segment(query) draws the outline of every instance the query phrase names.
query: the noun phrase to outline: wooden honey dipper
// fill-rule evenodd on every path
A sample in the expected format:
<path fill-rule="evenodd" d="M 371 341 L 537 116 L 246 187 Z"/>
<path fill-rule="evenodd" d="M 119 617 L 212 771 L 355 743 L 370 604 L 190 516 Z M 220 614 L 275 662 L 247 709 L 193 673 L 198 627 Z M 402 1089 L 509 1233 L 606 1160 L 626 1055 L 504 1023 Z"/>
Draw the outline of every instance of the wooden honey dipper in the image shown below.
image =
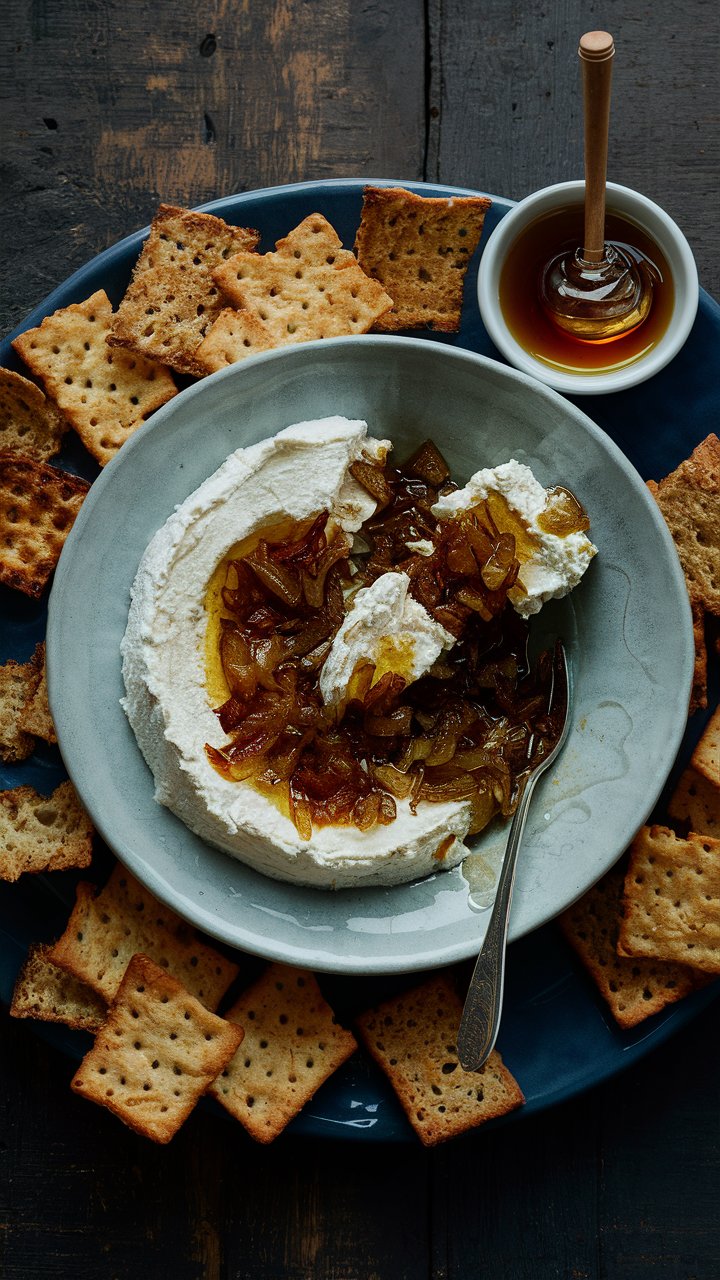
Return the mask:
<path fill-rule="evenodd" d="M 650 273 L 626 252 L 605 241 L 606 183 L 612 68 L 615 50 L 612 35 L 602 31 L 591 31 L 581 37 L 578 52 L 583 80 L 585 193 L 584 214 L 584 241 L 582 247 L 556 255 L 546 265 L 540 281 L 540 299 L 549 317 L 562 330 L 584 341 L 606 341 L 621 337 L 644 321 L 652 305 L 653 283 Z"/>

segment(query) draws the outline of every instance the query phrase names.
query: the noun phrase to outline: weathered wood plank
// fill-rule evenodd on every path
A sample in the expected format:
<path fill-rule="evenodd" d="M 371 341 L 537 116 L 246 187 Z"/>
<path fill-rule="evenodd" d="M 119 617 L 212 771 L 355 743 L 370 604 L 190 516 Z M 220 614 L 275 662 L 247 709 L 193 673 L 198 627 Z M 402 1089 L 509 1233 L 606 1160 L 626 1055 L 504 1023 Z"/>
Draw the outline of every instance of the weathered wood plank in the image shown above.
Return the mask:
<path fill-rule="evenodd" d="M 575 0 L 560 0 L 554 4 L 511 5 L 505 0 L 430 0 L 430 121 L 427 175 L 430 180 L 458 182 L 517 199 L 542 186 L 582 176 L 582 105 L 577 58 L 578 37 L 596 22 L 612 31 L 616 43 L 608 175 L 611 180 L 638 189 L 665 208 L 681 224 L 697 257 L 702 285 L 713 294 L 720 294 L 720 226 L 715 211 L 720 153 L 720 120 L 717 96 L 717 70 L 720 60 L 720 20 L 713 0 L 691 0 L 681 6 L 669 0 L 636 6 L 610 0 L 598 11 Z"/>
<path fill-rule="evenodd" d="M 714 1009 L 642 1064 L 597 1091 L 552 1112 L 425 1153 L 416 1145 L 393 1148 L 290 1142 L 260 1149 L 223 1118 L 193 1116 L 169 1148 L 156 1148 L 69 1092 L 70 1063 L 2 1013 L 2 1066 L 0 1208 L 2 1274 L 15 1278 L 100 1280 L 171 1274 L 179 1280 L 280 1280 L 417 1280 L 496 1280 L 498 1274 L 520 1280 L 647 1280 L 715 1280 L 718 1251 L 717 1169 L 720 1044 Z"/>
<path fill-rule="evenodd" d="M 424 138 L 424 37 L 422 0 L 407 0 L 399 7 L 387 0 L 249 3 L 235 0 L 148 6 L 139 0 L 90 4 L 11 0 L 5 9 L 0 75 L 7 99 L 0 181 L 13 231 L 13 254 L 0 264 L 0 327 L 5 333 L 54 286 L 95 252 L 148 222 L 160 199 L 192 206 L 236 191 L 295 181 L 353 175 L 416 178 L 422 175 Z"/>
<path fill-rule="evenodd" d="M 426 1272 L 429 1249 L 429 1160 L 415 1144 L 390 1150 L 346 1144 L 315 1144 L 282 1139 L 270 1148 L 258 1147 L 230 1120 L 203 1112 L 193 1115 L 169 1147 L 158 1147 L 132 1134 L 114 1118 L 69 1093 L 72 1064 L 35 1037 L 28 1026 L 11 1022 L 4 1010 L 0 1014 L 3 1051 L 0 1127 L 4 1144 L 0 1161 L 0 1275 L 38 1280 L 98 1280 L 172 1276 L 174 1280 L 216 1280 L 228 1276 L 260 1280 L 352 1280 L 413 1280 Z"/>
<path fill-rule="evenodd" d="M 529 1280 L 716 1280 L 720 1225 L 717 1214 L 720 1065 L 720 1033 L 713 1008 L 647 1059 L 595 1091 L 539 1116 L 437 1151 L 433 1169 L 433 1280 L 494 1280 L 498 1276 Z"/>
<path fill-rule="evenodd" d="M 712 193 L 720 153 L 715 92 L 719 19 L 711 0 L 634 7 L 610 0 L 601 15 L 574 0 L 524 7 L 494 0 L 194 0 L 151 6 L 128 0 L 8 0 L 3 17 L 0 84 L 7 99 L 0 173 L 4 253 L 0 261 L 0 326 L 6 330 L 92 253 L 146 222 L 160 198 L 195 204 L 227 192 L 289 181 L 350 175 L 438 179 L 513 196 L 578 173 L 582 155 L 574 47 L 580 31 L 598 20 L 612 28 L 618 44 L 610 176 L 646 191 L 678 218 L 692 240 L 705 286 L 720 293 L 718 230 Z M 169 1275 L 182 1280 L 489 1280 L 646 1280 L 714 1280 L 717 1273 L 718 1026 L 712 1009 L 680 1038 L 607 1087 L 549 1114 L 437 1150 L 286 1143 L 260 1150 L 225 1121 L 198 1114 L 166 1149 L 155 1148 L 68 1091 L 72 1065 L 3 1013 L 0 1022 L 0 1272 L 15 1280 L 124 1280 Z"/>

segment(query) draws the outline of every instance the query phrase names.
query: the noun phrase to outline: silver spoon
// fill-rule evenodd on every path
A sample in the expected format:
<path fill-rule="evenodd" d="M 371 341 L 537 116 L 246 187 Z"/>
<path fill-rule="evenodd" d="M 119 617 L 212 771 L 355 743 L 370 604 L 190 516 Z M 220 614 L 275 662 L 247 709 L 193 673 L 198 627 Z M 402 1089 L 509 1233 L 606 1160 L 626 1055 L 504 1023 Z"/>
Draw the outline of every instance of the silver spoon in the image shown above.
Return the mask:
<path fill-rule="evenodd" d="M 570 679 L 564 646 L 558 641 L 556 646 L 548 709 L 555 712 L 564 705 L 564 714 L 561 732 L 551 752 L 533 763 L 511 825 L 495 898 L 487 930 L 468 989 L 458 1036 L 457 1047 L 460 1065 L 467 1071 L 479 1071 L 491 1053 L 497 1037 L 502 1007 L 507 934 L 517 859 L 532 795 L 539 777 L 557 758 L 566 740 L 570 719 Z"/>

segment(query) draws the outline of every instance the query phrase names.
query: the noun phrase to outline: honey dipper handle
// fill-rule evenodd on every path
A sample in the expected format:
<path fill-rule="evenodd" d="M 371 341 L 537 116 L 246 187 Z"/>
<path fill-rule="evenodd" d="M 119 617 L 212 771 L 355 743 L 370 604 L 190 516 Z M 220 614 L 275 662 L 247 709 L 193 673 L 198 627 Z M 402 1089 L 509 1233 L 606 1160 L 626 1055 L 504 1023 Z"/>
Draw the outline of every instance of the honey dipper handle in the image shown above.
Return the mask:
<path fill-rule="evenodd" d="M 591 31 L 581 37 L 578 52 L 582 70 L 584 113 L 584 149 L 585 183 L 584 236 L 583 257 L 589 262 L 601 262 L 604 257 L 605 229 L 605 201 L 612 67 L 615 49 L 612 35 L 603 31 Z"/>

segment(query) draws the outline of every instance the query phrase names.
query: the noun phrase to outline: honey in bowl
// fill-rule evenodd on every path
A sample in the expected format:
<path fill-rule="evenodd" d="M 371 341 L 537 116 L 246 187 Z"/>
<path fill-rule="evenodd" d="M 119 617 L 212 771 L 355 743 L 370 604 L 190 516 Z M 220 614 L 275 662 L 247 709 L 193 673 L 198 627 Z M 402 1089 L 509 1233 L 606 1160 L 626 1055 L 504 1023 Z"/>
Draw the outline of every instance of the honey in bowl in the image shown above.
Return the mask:
<path fill-rule="evenodd" d="M 620 248 L 649 272 L 653 281 L 653 297 L 649 314 L 639 326 L 618 337 L 600 341 L 583 340 L 559 329 L 548 316 L 540 301 L 539 284 L 545 265 L 556 254 L 576 249 L 583 239 L 583 206 L 578 204 L 540 216 L 522 231 L 509 249 L 500 275 L 499 300 L 505 321 L 514 339 L 534 358 L 560 372 L 576 374 L 609 373 L 635 363 L 647 355 L 662 339 L 669 325 L 674 303 L 673 283 L 667 260 L 657 244 L 641 227 L 621 215 L 608 211 L 605 224 L 606 240 Z"/>

